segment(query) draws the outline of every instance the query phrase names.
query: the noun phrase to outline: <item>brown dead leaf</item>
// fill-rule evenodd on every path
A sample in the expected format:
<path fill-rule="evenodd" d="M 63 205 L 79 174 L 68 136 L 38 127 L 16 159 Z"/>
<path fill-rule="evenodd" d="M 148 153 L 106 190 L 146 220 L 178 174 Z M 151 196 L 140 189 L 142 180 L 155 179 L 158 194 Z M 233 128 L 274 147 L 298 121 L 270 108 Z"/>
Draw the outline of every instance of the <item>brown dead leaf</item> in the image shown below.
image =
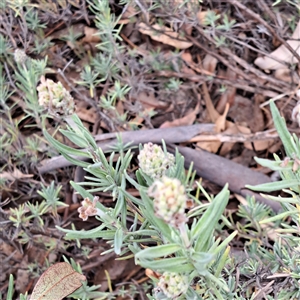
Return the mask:
<path fill-rule="evenodd" d="M 259 116 L 254 115 L 254 108 L 256 105 L 254 101 L 240 95 L 236 95 L 234 98 L 234 101 L 230 108 L 228 115 L 233 121 L 234 119 L 234 123 L 240 125 L 244 125 L 247 127 L 252 128 L 258 120 L 255 118 Z"/>
<path fill-rule="evenodd" d="M 51 300 L 55 299 L 58 300 L 62 299 L 72 293 L 82 285 L 82 281 L 86 280 L 85 276 L 77 272 L 73 269 L 71 265 L 65 262 L 61 262 L 53 265 L 46 270 L 39 279 L 35 287 L 31 296 L 30 300 L 41 300 L 39 299 L 47 300 Z"/>
<path fill-rule="evenodd" d="M 204 82 L 202 86 L 204 100 L 205 100 L 206 107 L 210 121 L 215 122 L 220 116 L 219 112 L 216 110 L 211 99 L 206 82 Z"/>
<path fill-rule="evenodd" d="M 155 96 L 154 92 L 150 91 L 149 92 L 143 91 L 139 93 L 138 94 L 135 98 L 137 98 L 135 99 L 142 103 L 143 107 L 147 109 L 153 108 L 154 109 L 163 109 L 170 105 L 169 104 L 165 102 L 161 101 L 158 100 Z"/>
<path fill-rule="evenodd" d="M 89 107 L 86 102 L 78 100 L 79 101 L 75 100 L 76 106 L 76 113 L 81 120 L 91 123 L 95 123 L 98 118 L 97 111 L 94 107 Z"/>
<path fill-rule="evenodd" d="M 123 101 L 119 100 L 118 99 L 116 106 L 116 110 L 119 115 L 123 115 L 125 112 Z"/>
<path fill-rule="evenodd" d="M 135 118 L 130 121 L 129 123 L 133 125 L 141 125 L 144 121 L 146 117 L 147 116 L 148 116 L 153 112 L 153 108 L 148 108 L 146 109 L 145 109 L 138 114 L 137 114 Z"/>
<path fill-rule="evenodd" d="M 203 149 L 212 153 L 216 153 L 220 147 L 222 143 L 221 141 L 205 141 L 203 142 L 198 142 L 197 145 L 199 147 L 202 149 Z M 226 126 L 226 118 L 229 108 L 229 104 L 226 104 L 226 107 L 224 113 L 218 117 L 215 123 L 215 132 L 223 132 Z"/>
<path fill-rule="evenodd" d="M 211 153 L 216 153 L 218 150 L 221 144 L 221 142 L 215 141 L 202 141 L 204 142 L 199 142 L 196 144 L 198 147 Z"/>
<path fill-rule="evenodd" d="M 15 181 L 17 179 L 32 178 L 33 176 L 33 174 L 26 174 L 22 173 L 19 169 L 16 168 L 15 167 L 13 172 L 6 172 L 0 173 L 0 177 L 1 179 L 5 179 L 11 181 Z"/>
<path fill-rule="evenodd" d="M 244 147 L 248 149 L 253 150 L 260 151 L 265 150 L 269 148 L 274 144 L 274 141 L 272 140 L 257 140 L 259 141 L 248 142 L 244 142 Z"/>
<path fill-rule="evenodd" d="M 244 147 L 250 150 L 254 150 L 259 151 L 268 149 L 274 142 L 274 140 L 272 139 L 266 139 L 264 140 L 258 140 L 251 142 L 248 141 L 244 142 Z M 250 128 L 243 126 L 239 125 L 237 127 L 240 133 L 248 134 L 252 133 L 251 132 Z"/>
<path fill-rule="evenodd" d="M 224 142 L 222 145 L 222 146 L 219 153 L 220 156 L 224 156 L 228 154 L 232 149 L 235 144 L 235 142 Z M 232 135 L 240 133 L 240 132 L 237 125 L 236 124 L 232 124 L 222 133 L 225 135 Z"/>
<path fill-rule="evenodd" d="M 76 34 L 76 36 L 80 37 L 84 35 L 84 27 L 87 27 L 83 25 L 85 24 L 80 23 L 76 24 L 75 24 L 70 27 L 68 27 L 61 29 L 57 30 L 48 36 L 49 39 L 59 39 L 64 38 L 68 41 L 67 37 L 71 34 L 69 33 L 72 32 Z"/>
<path fill-rule="evenodd" d="M 162 275 L 152 270 L 147 268 L 145 271 L 145 275 L 150 278 L 152 277 L 153 278 L 159 279 L 161 276 Z"/>
<path fill-rule="evenodd" d="M 82 43 L 97 43 L 101 42 L 100 36 L 99 35 L 99 31 L 98 29 L 86 26 L 84 26 L 84 35 L 85 35 L 81 40 Z"/>
<path fill-rule="evenodd" d="M 271 53 L 270 54 L 271 57 L 267 56 L 263 57 L 258 57 L 254 62 L 255 65 L 264 70 L 275 70 L 283 68 L 287 68 L 286 67 L 283 63 L 279 62 L 280 61 L 287 62 L 285 63 L 292 64 L 297 63 L 297 61 L 291 52 L 283 45 L 281 45 L 281 46 Z M 294 50 L 296 52 L 300 55 L 300 21 L 299 21 L 295 30 L 292 36 L 292 40 L 287 40 L 287 42 Z"/>
<path fill-rule="evenodd" d="M 193 64 L 194 63 L 192 57 L 191 53 L 187 51 L 183 51 L 185 52 L 182 52 L 181 57 L 183 60 L 189 64 Z"/>
<path fill-rule="evenodd" d="M 296 71 L 294 71 L 286 67 L 287 68 L 281 68 L 276 70 L 274 74 L 275 78 L 279 79 L 283 81 L 292 83 L 293 82 L 299 82 L 299 76 Z"/>
<path fill-rule="evenodd" d="M 229 109 L 229 104 L 227 103 L 223 114 L 218 117 L 215 123 L 216 126 L 215 127 L 216 132 L 221 132 L 225 130 L 226 124 L 226 119 Z"/>
<path fill-rule="evenodd" d="M 216 68 L 218 61 L 216 58 L 209 54 L 206 54 L 203 60 L 202 64 L 204 69 L 212 74 L 214 74 L 216 70 Z"/>
<path fill-rule="evenodd" d="M 80 8 L 81 6 L 80 0 L 68 0 L 68 3 L 72 5 L 77 8 Z"/>
<path fill-rule="evenodd" d="M 118 24 L 127 24 L 134 21 L 136 19 L 135 16 L 137 13 L 137 12 L 134 6 L 130 5 L 129 4 L 126 9 L 124 13 L 123 13 L 121 18 L 118 22 Z"/>
<path fill-rule="evenodd" d="M 15 288 L 18 292 L 25 293 L 30 280 L 29 277 L 30 274 L 29 274 L 28 270 L 20 268 L 18 268 L 15 283 Z"/>
<path fill-rule="evenodd" d="M 199 111 L 200 105 L 200 103 L 197 103 L 197 106 L 190 112 L 187 115 L 183 117 L 170 122 L 171 121 L 167 121 L 163 123 L 160 127 L 161 128 L 168 128 L 172 127 L 183 126 L 192 125 L 194 122 Z"/>
<path fill-rule="evenodd" d="M 226 86 L 226 91 L 222 93 L 219 101 L 216 107 L 216 110 L 220 113 L 224 111 L 227 102 L 231 106 L 233 105 L 236 95 L 236 88 L 232 86 Z M 218 76 L 223 76 L 223 77 L 228 79 L 233 82 L 234 81 L 235 81 L 237 76 L 236 72 L 229 68 L 226 68 L 228 69 L 224 72 L 222 72 L 222 70 L 218 72 Z"/>
<path fill-rule="evenodd" d="M 200 74 L 204 74 L 210 76 L 216 75 L 215 74 L 205 69 L 205 67 L 203 67 L 200 65 L 196 64 L 193 60 L 192 56 L 189 51 L 184 51 L 181 55 L 181 57 L 192 70 L 189 71 L 191 72 L 184 72 L 187 73 L 195 74 L 196 73 L 191 71 L 193 70 Z M 183 68 L 181 70 L 183 73 Z M 185 68 L 184 70 L 186 70 Z"/>
<path fill-rule="evenodd" d="M 205 24 L 206 14 L 207 16 L 208 11 L 199 11 L 197 14 L 197 18 L 200 24 L 203 25 Z"/>
<path fill-rule="evenodd" d="M 107 259 L 101 264 L 96 268 L 96 271 L 94 279 L 94 283 L 95 285 L 100 284 L 100 291 L 105 291 L 108 287 L 107 272 L 109 275 L 109 277 L 111 281 L 115 280 L 119 283 L 122 277 L 123 280 L 129 273 L 138 268 L 139 269 L 140 267 L 135 265 L 134 261 L 133 259 L 123 260 L 117 260 L 116 261 L 114 257 L 110 257 L 112 258 Z"/>
<path fill-rule="evenodd" d="M 155 24 L 151 27 L 144 23 L 140 23 L 139 26 L 139 31 L 143 34 L 148 35 L 154 40 L 174 47 L 180 49 L 186 49 L 192 46 L 193 44 L 185 39 L 184 37 L 181 37 L 179 33 L 173 31 L 172 29 L 165 26 L 162 26 L 158 24 Z"/>

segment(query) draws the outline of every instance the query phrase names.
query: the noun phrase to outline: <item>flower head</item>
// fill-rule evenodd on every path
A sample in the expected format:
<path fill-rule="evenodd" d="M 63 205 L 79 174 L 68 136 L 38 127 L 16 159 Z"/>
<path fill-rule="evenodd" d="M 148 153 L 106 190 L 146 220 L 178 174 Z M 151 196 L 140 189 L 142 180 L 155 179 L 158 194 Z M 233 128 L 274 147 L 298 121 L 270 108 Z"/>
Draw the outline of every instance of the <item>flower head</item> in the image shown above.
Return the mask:
<path fill-rule="evenodd" d="M 97 215 L 97 211 L 96 204 L 99 199 L 99 197 L 95 196 L 92 202 L 89 198 L 85 198 L 84 201 L 81 202 L 82 206 L 78 208 L 79 216 L 84 221 L 86 221 L 87 220 L 89 216 L 93 216 Z"/>
<path fill-rule="evenodd" d="M 148 191 L 148 195 L 154 198 L 154 208 L 156 216 L 162 219 L 167 223 L 175 227 L 179 227 L 179 225 L 186 222 L 185 210 L 187 201 L 187 198 L 184 187 L 178 179 L 174 178 L 163 177 L 159 180 L 157 180 L 150 186 Z"/>
<path fill-rule="evenodd" d="M 175 159 L 174 155 L 169 153 L 165 153 L 160 146 L 150 143 L 146 143 L 148 144 L 144 144 L 143 150 L 141 150 L 138 156 L 139 166 L 143 172 L 152 178 L 161 178 L 166 172 L 170 167 L 174 165 Z"/>
<path fill-rule="evenodd" d="M 44 107 L 49 109 L 49 112 L 53 113 L 67 116 L 73 114 L 75 110 L 75 105 L 74 100 L 70 94 L 63 86 L 61 82 L 55 83 L 53 80 L 42 77 L 41 80 L 41 84 L 37 87 L 38 93 L 39 104 Z"/>
<path fill-rule="evenodd" d="M 16 49 L 14 52 L 14 58 L 15 62 L 19 63 L 20 64 L 24 64 L 28 58 L 28 57 L 25 52 L 25 51 L 20 49 Z"/>
<path fill-rule="evenodd" d="M 160 278 L 158 284 L 158 286 L 165 295 L 166 296 L 172 299 L 174 299 L 178 297 L 182 294 L 186 292 L 189 286 L 189 283 L 188 276 L 181 274 L 174 273 L 170 272 L 164 272 Z"/>

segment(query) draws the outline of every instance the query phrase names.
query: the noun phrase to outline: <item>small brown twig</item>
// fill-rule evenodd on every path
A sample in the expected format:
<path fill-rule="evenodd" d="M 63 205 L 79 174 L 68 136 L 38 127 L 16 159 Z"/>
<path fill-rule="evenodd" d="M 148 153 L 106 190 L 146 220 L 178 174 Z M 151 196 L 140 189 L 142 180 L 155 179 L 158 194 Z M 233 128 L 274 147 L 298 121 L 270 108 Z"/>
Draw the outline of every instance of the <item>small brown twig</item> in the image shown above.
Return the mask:
<path fill-rule="evenodd" d="M 262 19 L 262 17 L 251 10 L 241 3 L 240 1 L 236 0 L 228 0 L 226 1 L 234 6 L 235 6 L 244 11 L 250 16 L 260 23 L 266 28 L 268 29 L 270 33 L 286 47 L 293 55 L 298 61 L 300 64 L 300 57 L 298 53 L 280 36 L 278 34 L 269 24 L 269 23 Z"/>
<path fill-rule="evenodd" d="M 267 97 L 271 98 L 275 97 L 279 94 L 281 94 L 285 91 L 286 92 L 290 91 L 290 88 L 286 88 L 286 90 L 282 88 L 274 86 L 266 86 L 258 83 L 254 83 L 253 80 L 251 82 L 244 80 L 240 79 L 230 80 L 216 75 L 214 78 L 214 83 L 222 84 L 230 86 L 244 90 L 250 92 L 257 94 L 261 94 Z M 145 78 L 156 76 L 180 78 L 184 78 L 197 83 L 200 84 L 205 81 L 210 80 L 209 76 L 203 75 L 182 73 L 170 71 L 159 71 L 149 75 L 145 74 L 144 77 Z"/>
<path fill-rule="evenodd" d="M 236 67 L 228 60 L 223 56 L 215 53 L 210 50 L 205 46 L 201 43 L 198 42 L 195 38 L 189 37 L 189 38 L 195 45 L 209 53 L 223 63 L 227 67 L 235 72 L 243 78 L 248 79 L 251 83 L 255 80 L 248 75 L 249 71 L 254 74 L 260 79 L 274 84 L 277 87 L 281 87 L 281 92 L 283 87 L 287 87 L 285 88 L 290 89 L 289 85 L 286 83 L 278 80 L 272 77 L 265 74 L 261 71 L 252 66 L 244 60 L 239 57 L 230 51 L 230 49 L 223 47 L 219 50 L 228 56 L 232 60 L 234 60 L 238 64 L 242 66 L 247 72 L 241 70 Z M 206 34 L 201 26 L 197 26 L 196 28 L 202 36 L 206 38 L 210 43 L 214 44 L 214 40 Z"/>

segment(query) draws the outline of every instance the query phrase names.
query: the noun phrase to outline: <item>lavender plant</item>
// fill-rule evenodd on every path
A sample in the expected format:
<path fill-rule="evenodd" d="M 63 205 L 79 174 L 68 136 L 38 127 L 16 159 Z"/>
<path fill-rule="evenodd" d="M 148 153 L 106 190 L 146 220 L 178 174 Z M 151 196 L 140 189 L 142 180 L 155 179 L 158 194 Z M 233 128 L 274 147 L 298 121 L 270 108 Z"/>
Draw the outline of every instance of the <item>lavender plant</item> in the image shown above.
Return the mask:
<path fill-rule="evenodd" d="M 72 148 L 63 144 L 56 140 L 44 128 L 44 135 L 47 139 L 63 156 L 74 164 L 83 167 L 88 174 L 82 183 L 71 182 L 72 186 L 83 198 L 82 206 L 78 209 L 79 215 L 84 221 L 93 216 L 100 222 L 99 226 L 89 231 L 79 231 L 60 228 L 66 235 L 67 239 L 80 239 L 101 238 L 107 240 L 111 247 L 106 253 L 114 251 L 117 255 L 130 257 L 133 255 L 137 264 L 162 274 L 155 293 L 161 293 L 168 297 L 174 298 L 183 297 L 198 297 L 197 291 L 192 287 L 200 277 L 205 279 L 216 297 L 222 300 L 221 291 L 229 291 L 220 274 L 214 274 L 210 268 L 217 261 L 224 265 L 228 252 L 224 252 L 230 240 L 235 236 L 236 231 L 223 241 L 214 239 L 214 231 L 228 201 L 229 193 L 227 186 L 213 199 L 209 199 L 209 205 L 202 203 L 190 194 L 194 175 L 191 168 L 186 175 L 183 165 L 184 158 L 176 151 L 175 157 L 159 146 L 148 143 L 141 148 L 138 158 L 140 167 L 134 176 L 127 173 L 132 159 L 131 151 L 121 151 L 116 162 L 114 158 L 117 154 L 113 152 L 107 157 L 97 145 L 92 136 L 75 114 L 71 118 L 74 126 L 60 132 L 82 149 Z M 98 197 L 94 194 L 100 191 L 110 192 L 115 202 L 115 208 L 109 208 L 100 203 Z M 128 185 L 134 186 L 141 196 L 137 197 L 130 194 L 127 190 Z M 193 198 L 196 204 L 192 210 L 187 210 L 187 202 L 188 198 Z M 175 285 L 179 278 L 184 278 L 179 287 Z M 134 220 L 128 225 L 128 219 Z M 52 85 L 53 89 L 60 87 Z M 45 99 L 49 96 L 42 94 Z M 202 188 L 198 182 L 198 188 Z"/>

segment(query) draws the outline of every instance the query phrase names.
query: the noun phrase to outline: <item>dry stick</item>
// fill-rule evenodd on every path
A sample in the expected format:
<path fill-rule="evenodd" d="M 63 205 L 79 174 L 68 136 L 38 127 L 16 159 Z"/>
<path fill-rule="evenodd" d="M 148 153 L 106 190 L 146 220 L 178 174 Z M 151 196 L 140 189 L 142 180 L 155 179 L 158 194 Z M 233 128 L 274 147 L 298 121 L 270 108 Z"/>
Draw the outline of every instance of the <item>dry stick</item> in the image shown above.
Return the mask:
<path fill-rule="evenodd" d="M 116 137 L 118 133 L 120 135 L 124 144 L 131 142 L 133 143 L 130 145 L 137 145 L 150 142 L 160 144 L 162 139 L 168 144 L 186 142 L 193 138 L 194 136 L 205 133 L 210 133 L 214 132 L 214 124 L 195 124 L 197 125 L 174 127 L 176 128 L 152 129 L 148 130 L 130 131 L 123 132 L 117 133 L 111 133 L 94 136 L 96 141 L 103 141 L 96 144 L 105 152 L 111 150 L 111 147 L 116 145 Z M 72 163 L 68 161 L 62 156 L 58 156 L 42 162 L 42 166 L 38 168 L 39 173 L 42 174 L 60 168 L 72 165 Z M 76 157 L 76 159 L 83 160 L 88 160 L 88 158 L 80 157 Z M 88 152 L 86 149 L 84 151 Z"/>
<path fill-rule="evenodd" d="M 225 59 L 223 55 L 220 55 L 213 52 L 205 46 L 197 41 L 194 37 L 188 37 L 190 41 L 191 41 L 198 47 L 202 49 L 216 58 L 226 66 L 235 72 L 251 82 L 254 80 L 248 76 L 248 71 L 250 71 L 257 76 L 257 77 L 267 81 L 276 85 L 277 88 L 281 86 L 290 89 L 290 87 L 287 83 L 277 80 L 272 77 L 265 74 L 261 71 L 252 66 L 245 61 L 234 54 L 227 48 L 221 46 L 220 50 L 229 57 L 234 60 L 246 70 L 246 72 L 235 67 L 232 63 Z M 196 28 L 202 36 L 206 39 L 213 44 L 216 42 L 212 38 L 208 36 L 200 26 L 197 26 Z M 282 87 L 281 90 L 282 93 Z"/>
<path fill-rule="evenodd" d="M 293 56 L 297 58 L 298 62 L 300 62 L 300 57 L 298 53 L 282 38 L 278 35 L 276 31 L 264 20 L 261 17 L 261 16 L 255 13 L 241 3 L 240 1 L 236 0 L 228 0 L 226 1 L 234 6 L 235 6 L 244 11 L 250 16 L 267 28 L 273 36 L 283 44 L 293 55 Z"/>
<path fill-rule="evenodd" d="M 275 90 L 274 92 L 272 91 L 261 88 L 259 85 L 251 87 L 249 81 L 242 80 L 238 79 L 234 80 L 223 79 L 222 77 L 215 75 L 217 76 L 213 76 L 214 83 L 224 84 L 230 86 L 250 92 L 258 94 L 262 94 L 264 96 L 272 98 L 277 96 L 282 93 L 283 89 L 277 88 L 274 86 L 269 88 Z M 209 80 L 210 77 L 196 74 L 181 73 L 170 71 L 159 71 L 149 75 L 144 75 L 145 78 L 149 78 L 154 76 L 158 77 L 159 76 L 167 77 L 184 78 L 197 83 L 201 84 L 201 83 Z M 263 87 L 266 88 L 268 87 Z"/>
<path fill-rule="evenodd" d="M 257 171 L 254 171 L 244 166 L 214 154 L 201 150 L 196 150 L 186 147 L 177 146 L 178 150 L 185 158 L 185 164 L 187 168 L 192 161 L 194 164 L 194 168 L 199 176 L 204 178 L 220 186 L 224 186 L 227 182 L 229 185 L 229 189 L 234 192 L 243 196 L 255 196 L 256 200 L 270 206 L 276 212 L 280 210 L 281 206 L 280 204 L 274 201 L 263 198 L 262 196 L 245 188 L 245 184 L 254 185 L 258 185 L 258 184 L 271 182 L 271 178 Z"/>
<path fill-rule="evenodd" d="M 258 194 L 254 193 L 244 188 L 246 184 L 255 185 L 272 181 L 269 177 L 260 173 L 226 159 L 202 150 L 195 150 L 185 147 L 177 147 L 185 159 L 187 168 L 193 160 L 194 168 L 198 175 L 215 183 L 222 186 L 229 182 L 229 188 L 234 192 L 244 196 L 249 195 L 254 195 L 257 200 L 270 205 L 274 211 L 278 211 L 281 206 L 277 203 L 263 198 Z M 132 142 L 133 145 L 150 142 L 159 144 L 163 138 L 167 145 L 186 142 L 193 138 L 194 136 L 214 131 L 214 124 L 199 124 L 195 125 L 161 129 L 154 129 L 119 133 L 124 143 Z M 58 156 L 46 161 L 39 169 L 40 175 L 58 168 L 73 165 L 62 156 Z M 104 151 L 109 150 L 111 146 L 116 145 L 115 133 L 113 134 L 98 135 L 95 139 L 102 140 L 98 145 Z M 114 138 L 113 140 L 103 141 L 105 138 L 109 139 Z M 85 160 L 88 158 L 78 157 L 81 160 Z M 176 146 L 172 146 L 173 152 Z"/>
<path fill-rule="evenodd" d="M 203 50 L 207 53 L 214 57 L 221 62 L 227 67 L 233 71 L 237 74 L 241 76 L 241 77 L 249 80 L 249 79 L 246 73 L 241 70 L 237 68 L 231 63 L 222 56 L 212 51 L 212 50 L 205 46 L 205 44 L 203 43 L 198 42 L 194 37 L 188 36 L 186 37 L 195 45 L 199 48 Z M 196 28 L 199 32 L 204 37 L 211 42 L 211 41 L 206 35 L 200 26 L 196 26 Z"/>
<path fill-rule="evenodd" d="M 267 12 L 270 17 L 277 26 L 278 24 L 277 19 L 274 13 L 270 8 L 267 3 L 263 0 L 258 0 L 258 1 L 260 4 L 261 8 L 263 8 L 263 10 Z"/>
<path fill-rule="evenodd" d="M 284 64 L 286 63 L 282 60 L 273 56 L 269 53 L 267 53 L 246 43 L 236 38 L 235 38 L 229 34 L 227 34 L 226 37 L 227 38 L 232 41 L 245 47 L 255 52 L 263 55 L 264 56 L 269 57 L 278 62 L 282 64 Z M 282 82 L 281 80 L 280 82 Z"/>

